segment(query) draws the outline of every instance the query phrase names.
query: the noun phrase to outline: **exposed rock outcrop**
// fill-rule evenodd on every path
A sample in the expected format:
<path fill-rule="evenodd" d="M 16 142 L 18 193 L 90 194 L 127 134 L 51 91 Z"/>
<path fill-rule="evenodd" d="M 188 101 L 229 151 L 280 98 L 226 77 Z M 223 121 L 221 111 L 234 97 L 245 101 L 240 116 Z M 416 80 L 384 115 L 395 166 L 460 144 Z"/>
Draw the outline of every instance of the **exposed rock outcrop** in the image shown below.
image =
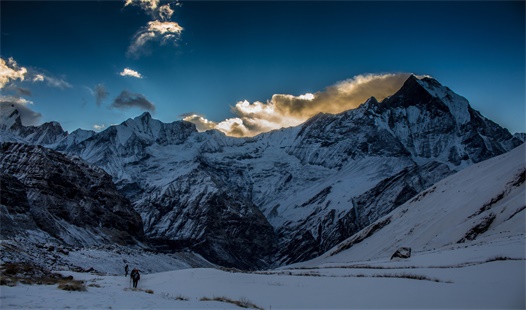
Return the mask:
<path fill-rule="evenodd" d="M 134 243 L 143 238 L 143 226 L 140 217 L 133 208 L 129 200 L 121 195 L 116 189 L 109 175 L 99 168 L 93 167 L 79 159 L 72 159 L 60 153 L 43 147 L 14 143 L 2 143 L 0 147 L 0 164 L 2 187 L 2 236 L 16 233 L 22 218 L 26 231 L 39 229 L 67 244 L 86 246 L 101 243 L 113 243 L 125 244 Z"/>

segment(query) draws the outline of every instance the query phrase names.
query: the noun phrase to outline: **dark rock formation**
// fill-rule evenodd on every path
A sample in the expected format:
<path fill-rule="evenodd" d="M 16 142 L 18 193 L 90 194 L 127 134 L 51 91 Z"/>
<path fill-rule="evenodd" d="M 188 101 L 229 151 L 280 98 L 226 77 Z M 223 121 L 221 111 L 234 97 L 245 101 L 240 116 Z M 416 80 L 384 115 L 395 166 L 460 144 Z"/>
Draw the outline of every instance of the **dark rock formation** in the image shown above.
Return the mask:
<path fill-rule="evenodd" d="M 394 252 L 390 259 L 399 258 L 406 259 L 411 257 L 411 255 L 412 249 L 409 247 L 400 247 Z"/>
<path fill-rule="evenodd" d="M 13 228 L 18 222 L 15 217 L 24 215 L 29 226 L 34 222 L 33 230 L 40 229 L 57 239 L 67 244 L 84 245 L 113 242 L 121 244 L 132 244 L 143 238 L 143 227 L 140 217 L 134 210 L 130 202 L 117 191 L 109 175 L 99 168 L 92 167 L 78 159 L 71 159 L 62 154 L 44 147 L 13 143 L 2 143 L 0 149 L 0 165 L 2 185 L 2 204 L 5 208 L 2 213 L 2 226 L 6 225 L 7 230 L 2 229 L 2 234 L 13 233 Z"/>

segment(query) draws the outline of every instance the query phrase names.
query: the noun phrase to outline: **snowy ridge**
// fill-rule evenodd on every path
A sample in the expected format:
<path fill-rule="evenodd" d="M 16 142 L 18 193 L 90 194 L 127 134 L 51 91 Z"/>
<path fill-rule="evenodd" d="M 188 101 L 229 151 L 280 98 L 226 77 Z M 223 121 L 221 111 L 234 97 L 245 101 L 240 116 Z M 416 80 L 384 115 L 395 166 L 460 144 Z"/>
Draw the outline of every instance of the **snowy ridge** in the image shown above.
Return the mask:
<path fill-rule="evenodd" d="M 463 125 L 470 121 L 470 116 L 468 108 L 469 104 L 467 100 L 463 97 L 453 92 L 449 88 L 441 86 L 435 79 L 429 78 L 424 78 L 422 79 L 416 79 L 418 83 L 424 87 L 432 96 L 439 98 L 447 105 L 451 113 L 459 124 Z"/>
<path fill-rule="evenodd" d="M 412 75 L 399 91 L 381 102 L 372 98 L 358 108 L 335 115 L 319 114 L 298 127 L 281 129 L 249 138 L 231 138 L 217 131 L 197 132 L 194 125 L 186 122 L 162 123 L 147 113 L 98 133 L 79 131 L 68 134 L 50 123 L 37 127 L 13 126 L 1 130 L 2 139 L 41 145 L 78 157 L 103 169 L 111 175 L 119 191 L 132 201 L 134 208 L 141 216 L 146 236 L 164 249 L 190 248 L 216 263 L 245 268 L 260 268 L 291 263 L 316 257 L 363 229 L 441 179 L 473 164 L 509 151 L 523 142 L 467 105 L 467 101 L 434 80 L 419 80 Z M 247 240 L 256 241 L 249 244 L 254 248 L 246 249 Z M 240 236 L 241 230 L 248 233 Z"/>
<path fill-rule="evenodd" d="M 526 206 L 524 198 L 526 194 L 526 163 L 525 159 L 526 147 L 522 145 L 508 153 L 471 166 L 435 184 L 384 217 L 379 219 L 354 236 L 344 241 L 320 257 L 297 266 L 303 266 L 382 259 L 386 259 L 400 247 L 407 246 L 412 248 L 414 254 L 432 253 L 469 246 L 478 246 L 483 247 L 509 241 L 515 242 L 519 241 L 512 257 L 524 259 L 525 245 L 522 241 L 526 232 L 525 224 Z M 510 253 L 502 253 L 503 257 Z"/>

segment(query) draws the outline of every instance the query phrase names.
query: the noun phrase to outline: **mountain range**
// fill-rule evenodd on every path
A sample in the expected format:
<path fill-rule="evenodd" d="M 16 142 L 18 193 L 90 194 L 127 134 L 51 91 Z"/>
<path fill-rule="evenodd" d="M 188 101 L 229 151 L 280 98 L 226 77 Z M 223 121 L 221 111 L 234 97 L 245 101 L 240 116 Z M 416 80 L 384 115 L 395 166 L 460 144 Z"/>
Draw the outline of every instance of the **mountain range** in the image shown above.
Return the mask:
<path fill-rule="evenodd" d="M 282 129 L 247 138 L 229 137 L 218 131 L 198 132 L 193 124 L 181 121 L 162 123 L 146 113 L 100 132 L 80 130 L 68 134 L 55 121 L 34 127 L 23 125 L 18 111 L 13 108 L 2 111 L 0 130 L 1 137 L 2 223 L 11 223 L 1 229 L 2 237 L 20 236 L 30 231 L 42 231 L 59 241 L 69 245 L 84 246 L 95 243 L 146 244 L 161 251 L 192 250 L 216 264 L 247 269 L 262 269 L 313 259 L 351 237 L 444 178 L 474 164 L 507 152 L 524 143 L 524 135 L 513 135 L 472 108 L 468 101 L 433 79 L 410 76 L 398 92 L 380 102 L 372 97 L 356 109 L 337 114 L 318 114 L 300 126 Z"/>

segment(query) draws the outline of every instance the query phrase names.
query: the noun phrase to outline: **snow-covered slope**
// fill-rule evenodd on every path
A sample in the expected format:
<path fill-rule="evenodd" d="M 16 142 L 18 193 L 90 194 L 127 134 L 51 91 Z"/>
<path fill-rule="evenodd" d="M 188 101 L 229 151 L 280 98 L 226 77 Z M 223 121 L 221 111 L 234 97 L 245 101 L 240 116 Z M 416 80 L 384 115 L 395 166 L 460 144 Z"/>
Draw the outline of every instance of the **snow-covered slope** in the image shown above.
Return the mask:
<path fill-rule="evenodd" d="M 379 219 L 354 236 L 344 241 L 323 255 L 311 261 L 298 264 L 297 266 L 316 266 L 374 260 L 389 260 L 392 254 L 400 247 L 411 247 L 413 255 L 424 257 L 440 256 L 442 252 L 454 250 L 462 252 L 466 248 L 471 248 L 472 260 L 502 257 L 524 259 L 525 255 L 526 213 L 526 149 L 523 145 L 507 153 L 471 166 L 435 184 L 387 215 Z M 441 263 L 445 264 L 447 260 L 441 259 Z M 407 260 L 414 264 L 413 258 Z"/>
<path fill-rule="evenodd" d="M 386 214 L 441 179 L 470 165 L 503 153 L 519 145 L 522 141 L 473 110 L 464 98 L 430 78 L 420 80 L 412 75 L 397 93 L 381 102 L 372 98 L 358 108 L 335 115 L 319 114 L 298 127 L 277 130 L 251 138 L 233 138 L 216 131 L 197 132 L 194 125 L 184 122 L 163 123 L 154 119 L 147 113 L 98 133 L 79 131 L 68 134 L 51 122 L 38 127 L 25 127 L 19 122 L 16 113 L 11 113 L 0 130 L 3 141 L 15 141 L 41 145 L 78 156 L 111 174 L 120 192 L 130 199 L 143 221 L 146 236 L 164 249 L 191 248 L 216 263 L 245 268 L 259 268 L 301 261 L 318 256 Z"/>
<path fill-rule="evenodd" d="M 130 289 L 129 279 L 122 276 L 105 276 L 97 274 L 64 273 L 85 281 L 87 292 L 69 292 L 58 289 L 56 285 L 19 285 L 12 287 L 1 287 L 2 308 L 47 308 L 60 309 L 64 308 L 113 309 L 239 309 L 241 304 L 244 308 L 277 309 L 524 309 L 524 261 L 503 260 L 464 266 L 447 266 L 443 268 L 406 268 L 387 265 L 379 266 L 386 268 L 340 268 L 309 270 L 286 270 L 264 274 L 236 273 L 214 269 L 187 269 L 161 273 L 143 274 L 137 290 Z"/>

